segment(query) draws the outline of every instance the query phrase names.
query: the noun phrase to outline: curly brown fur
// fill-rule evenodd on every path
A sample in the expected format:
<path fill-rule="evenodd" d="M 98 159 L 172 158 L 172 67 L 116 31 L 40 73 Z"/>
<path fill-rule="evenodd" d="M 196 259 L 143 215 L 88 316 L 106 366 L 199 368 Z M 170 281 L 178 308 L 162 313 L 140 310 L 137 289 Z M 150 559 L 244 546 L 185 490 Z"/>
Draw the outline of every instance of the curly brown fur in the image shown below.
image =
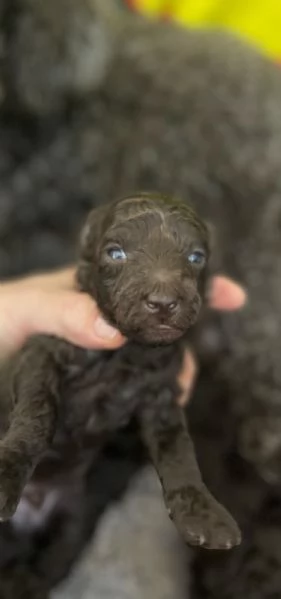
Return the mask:
<path fill-rule="evenodd" d="M 56 448 L 46 453 L 45 457 L 37 467 L 31 482 L 26 486 L 18 509 L 14 517 L 0 526 L 0 599 L 18 599 L 22 595 L 26 599 L 34 596 L 25 592 L 25 587 L 36 585 L 38 592 L 45 593 L 67 575 L 93 534 L 96 524 L 108 501 L 118 500 L 126 489 L 131 476 L 143 461 L 143 454 L 140 450 L 135 425 L 127 429 L 125 440 L 120 433 L 113 435 L 104 448 L 99 447 L 99 452 L 93 447 L 85 447 L 77 460 L 77 448 L 66 433 L 56 438 Z"/>
<path fill-rule="evenodd" d="M 13 22 L 4 31 L 3 61 L 11 78 L 6 80 L 0 122 L 0 173 L 1 177 L 0 236 L 2 243 L 2 275 L 15 274 L 25 268 L 51 266 L 71 258 L 75 228 L 93 202 L 98 204 L 133 189 L 150 188 L 188 198 L 202 215 L 214 222 L 218 235 L 218 250 L 214 267 L 226 271 L 239 279 L 248 288 L 250 300 L 246 310 L 229 318 L 220 318 L 227 350 L 219 366 L 233 383 L 233 410 L 239 413 L 239 445 L 241 453 L 267 478 L 279 478 L 280 411 L 278 399 L 280 386 L 279 367 L 279 241 L 281 126 L 280 110 L 281 80 L 279 68 L 242 43 L 221 33 L 185 31 L 171 25 L 149 24 L 141 19 L 108 19 L 97 3 L 91 4 L 94 30 L 108 31 L 116 46 L 97 84 L 93 67 L 93 80 L 88 93 L 71 100 L 66 88 L 60 90 L 60 111 L 53 117 L 52 106 L 57 107 L 56 101 L 42 114 L 39 106 L 30 107 L 24 89 L 34 96 L 40 92 L 40 79 L 32 74 L 29 61 L 18 40 L 35 49 L 27 55 L 37 61 L 45 54 L 37 45 L 36 15 L 40 14 L 41 3 L 13 0 L 17 10 L 8 17 Z M 81 29 L 88 1 L 77 3 L 71 0 L 67 28 L 63 19 L 56 18 L 56 34 L 63 48 L 70 39 L 81 11 Z M 53 49 L 53 21 L 42 17 L 46 31 L 46 48 Z M 99 62 L 104 50 L 103 43 L 94 49 L 100 35 L 93 35 L 93 53 Z M 46 80 L 54 73 L 52 63 L 42 66 Z M 17 88 L 17 108 L 13 106 L 15 84 Z M 32 77 L 20 79 L 15 71 Z M 55 6 L 62 11 L 65 5 L 62 1 Z M 47 5 L 51 15 L 54 0 Z M 24 34 L 25 22 L 29 23 L 28 33 Z M 14 67 L 8 65 L 12 56 Z"/>
<path fill-rule="evenodd" d="M 94 210 L 90 216 L 82 234 L 82 246 L 77 278 L 80 289 L 92 295 L 96 300 L 106 318 L 128 338 L 142 343 L 155 344 L 168 343 L 181 337 L 197 319 L 202 300 L 206 276 L 206 269 L 209 256 L 209 242 L 207 228 L 192 209 L 184 203 L 162 195 L 142 194 L 120 200 L 112 205 Z"/>
<path fill-rule="evenodd" d="M 6 520 L 14 515 L 25 487 L 35 467 L 50 446 L 58 430 L 65 427 L 79 444 L 83 444 L 83 437 L 88 434 L 96 444 L 100 437 L 123 425 L 136 415 L 162 484 L 169 514 L 188 543 L 213 548 L 228 549 L 240 542 L 240 533 L 232 518 L 207 491 L 202 481 L 182 410 L 176 404 L 178 389 L 175 379 L 180 367 L 184 346 L 181 340 L 198 316 L 204 290 L 209 250 L 207 228 L 193 210 L 183 203 L 161 195 L 143 194 L 119 200 L 92 212 L 82 234 L 82 244 L 77 273 L 80 289 L 92 295 L 107 318 L 133 341 L 124 349 L 110 356 L 105 366 L 102 354 L 87 351 L 55 338 L 40 336 L 32 338 L 2 369 L 1 386 L 5 416 L 2 422 L 2 438 L 0 444 L 0 517 Z M 77 369 L 80 385 L 84 385 L 83 370 L 89 371 L 93 390 L 85 398 L 77 397 Z M 72 412 L 73 390 L 76 401 Z"/>
<path fill-rule="evenodd" d="M 233 418 L 231 389 L 228 381 L 215 375 L 212 364 L 205 367 L 188 414 L 192 436 L 195 442 L 199 463 L 204 478 L 212 492 L 218 495 L 237 520 L 243 532 L 243 541 L 240 547 L 227 554 L 208 552 L 194 552 L 191 572 L 193 584 L 191 594 L 192 599 L 247 599 L 279 599 L 281 586 L 280 567 L 281 520 L 280 515 L 280 486 L 271 487 L 257 474 L 250 464 L 241 458 L 237 449 L 237 418 Z M 208 401 L 205 399 L 208 391 Z"/>
<path fill-rule="evenodd" d="M 52 98 L 46 90 L 42 93 L 42 77 L 31 76 L 29 57 L 34 56 L 47 81 L 52 79 L 52 64 L 36 40 L 37 27 L 29 26 L 28 35 L 23 36 L 25 18 L 32 24 L 32 3 L 14 0 L 13 5 L 22 9 L 9 14 L 2 23 L 4 39 L 1 69 L 0 162 L 1 187 L 0 216 L 0 268 L 2 277 L 61 264 L 74 258 L 74 233 L 93 203 L 97 205 L 131 189 L 149 188 L 176 194 L 198 206 L 200 213 L 214 222 L 218 235 L 217 267 L 234 276 L 248 288 L 250 300 L 245 312 L 230 316 L 208 317 L 201 332 L 203 354 L 209 349 L 215 359 L 212 374 L 208 373 L 206 389 L 207 404 L 211 387 L 219 395 L 221 378 L 227 378 L 230 420 L 225 423 L 225 435 L 229 430 L 229 421 L 235 425 L 234 444 L 239 455 L 243 455 L 271 485 L 280 479 L 280 321 L 280 266 L 281 80 L 280 69 L 245 44 L 219 32 L 185 31 L 171 25 L 148 23 L 138 18 L 116 26 L 93 13 L 97 29 L 110 31 L 111 43 L 116 41 L 115 54 L 106 50 L 107 58 L 102 73 L 99 67 L 103 45 L 96 47 L 98 80 L 93 66 L 93 80 L 86 95 L 67 91 L 57 78 L 59 93 Z M 221 478 L 221 486 L 226 490 L 230 485 L 224 442 L 215 435 L 221 459 L 226 461 Z M 200 449 L 208 437 L 212 422 L 216 428 L 218 418 L 215 404 L 213 412 L 209 413 Z M 210 480 L 216 479 L 218 468 L 205 457 Z M 47 28 L 44 39 L 51 55 L 53 46 L 52 28 Z M 239 489 L 245 479 L 242 475 L 236 479 L 237 494 L 232 486 L 232 495 L 239 503 Z M 58 37 L 65 35 L 64 19 L 57 18 Z M 47 4 L 56 13 L 65 3 L 57 0 Z M 1 5 L 7 13 L 12 0 L 2 0 Z M 24 52 L 18 36 L 34 51 Z M 76 5 L 83 15 L 84 3 L 80 0 Z M 248 509 L 244 533 L 248 534 Z M 203 406 L 194 408 L 201 416 Z M 252 505 L 258 500 L 250 493 Z M 46 107 L 40 104 L 45 95 Z M 27 79 L 19 77 L 21 71 Z"/>

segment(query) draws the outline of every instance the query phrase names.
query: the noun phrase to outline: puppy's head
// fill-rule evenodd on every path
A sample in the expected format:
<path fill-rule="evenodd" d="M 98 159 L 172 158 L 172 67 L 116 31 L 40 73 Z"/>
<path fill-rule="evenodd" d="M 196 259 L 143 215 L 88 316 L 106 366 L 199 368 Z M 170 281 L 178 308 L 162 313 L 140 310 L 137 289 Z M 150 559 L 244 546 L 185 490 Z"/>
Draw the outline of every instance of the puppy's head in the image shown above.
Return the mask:
<path fill-rule="evenodd" d="M 91 213 L 82 233 L 80 261 L 78 267 L 77 278 L 80 289 L 89 293 L 96 299 L 100 309 L 109 322 L 118 328 L 127 337 L 147 344 L 167 344 L 181 337 L 197 319 L 203 295 L 209 251 L 208 234 L 206 226 L 189 206 L 174 199 L 154 194 L 142 194 L 129 197 L 99 208 Z"/>

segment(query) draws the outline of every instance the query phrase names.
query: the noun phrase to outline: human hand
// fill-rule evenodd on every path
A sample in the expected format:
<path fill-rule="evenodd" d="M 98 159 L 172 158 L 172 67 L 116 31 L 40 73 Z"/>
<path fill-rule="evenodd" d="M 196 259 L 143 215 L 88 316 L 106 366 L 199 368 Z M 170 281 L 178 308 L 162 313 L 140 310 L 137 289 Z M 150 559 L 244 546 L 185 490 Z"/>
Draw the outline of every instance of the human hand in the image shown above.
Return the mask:
<path fill-rule="evenodd" d="M 115 349 L 122 345 L 125 341 L 119 332 L 107 324 L 101 316 L 96 304 L 87 294 L 79 292 L 74 289 L 74 268 L 68 268 L 51 273 L 28 276 L 18 280 L 0 284 L 0 355 L 4 356 L 18 349 L 26 340 L 30 336 L 38 333 L 53 334 L 79 346 L 91 349 Z"/>
<path fill-rule="evenodd" d="M 52 273 L 29 276 L 15 281 L 2 283 L 0 287 L 0 355 L 5 355 L 19 348 L 29 336 L 39 333 L 52 334 L 65 339 L 80 346 L 91 349 L 115 349 L 122 345 L 125 341 L 119 332 L 110 326 L 103 320 L 95 302 L 86 294 L 74 290 L 74 276 L 75 270 L 71 267 Z M 224 277 L 215 277 L 212 283 L 209 296 L 210 307 L 223 310 L 233 310 L 239 308 L 244 304 L 246 296 L 241 287 Z M 194 378 L 188 366 L 185 370 L 187 379 Z"/>

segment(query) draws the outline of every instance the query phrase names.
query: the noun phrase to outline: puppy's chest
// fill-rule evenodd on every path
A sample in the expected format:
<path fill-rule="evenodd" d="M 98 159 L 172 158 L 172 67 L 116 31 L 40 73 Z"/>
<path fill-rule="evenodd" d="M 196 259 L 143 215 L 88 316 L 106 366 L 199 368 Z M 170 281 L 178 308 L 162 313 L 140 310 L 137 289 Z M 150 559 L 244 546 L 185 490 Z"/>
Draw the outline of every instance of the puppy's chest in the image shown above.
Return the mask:
<path fill-rule="evenodd" d="M 106 352 L 86 351 L 81 353 L 78 360 L 67 365 L 61 382 L 61 407 L 60 422 L 68 433 L 79 441 L 91 438 L 95 439 L 104 434 L 122 427 L 126 426 L 143 402 L 156 400 L 163 390 L 173 392 L 176 386 L 176 378 L 181 366 L 183 347 L 178 343 L 170 347 L 160 348 L 148 348 L 128 343 L 124 348 L 114 352 Z"/>

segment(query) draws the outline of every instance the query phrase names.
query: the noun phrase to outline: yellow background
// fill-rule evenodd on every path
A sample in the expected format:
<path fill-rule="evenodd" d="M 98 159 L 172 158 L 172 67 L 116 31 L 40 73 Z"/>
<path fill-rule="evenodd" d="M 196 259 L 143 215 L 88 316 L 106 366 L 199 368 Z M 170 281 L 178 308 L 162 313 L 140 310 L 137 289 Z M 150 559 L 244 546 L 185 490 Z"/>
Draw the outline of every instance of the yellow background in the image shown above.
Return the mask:
<path fill-rule="evenodd" d="M 221 26 L 237 33 L 254 43 L 266 53 L 274 58 L 281 59 L 281 0 L 167 0 L 131 0 L 132 5 L 149 15 L 166 15 L 186 24 L 196 26 Z"/>

